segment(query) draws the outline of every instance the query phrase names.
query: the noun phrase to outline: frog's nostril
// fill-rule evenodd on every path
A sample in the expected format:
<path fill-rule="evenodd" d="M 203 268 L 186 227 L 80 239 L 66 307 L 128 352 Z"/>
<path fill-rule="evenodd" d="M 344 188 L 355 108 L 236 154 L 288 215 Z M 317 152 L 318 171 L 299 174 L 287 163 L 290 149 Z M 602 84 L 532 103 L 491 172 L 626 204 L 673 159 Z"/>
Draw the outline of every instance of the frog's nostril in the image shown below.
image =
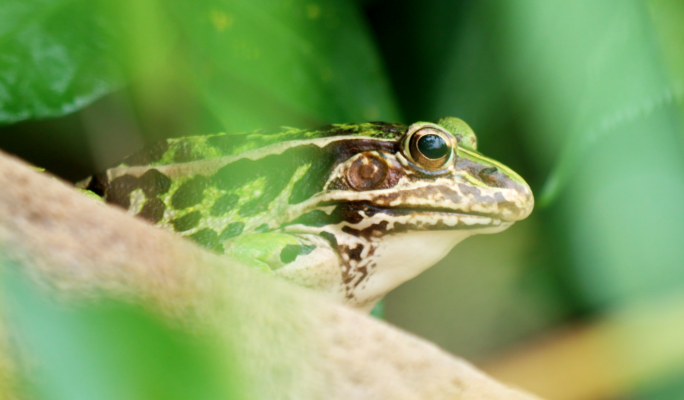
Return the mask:
<path fill-rule="evenodd" d="M 491 185 L 496 185 L 498 182 L 497 176 L 499 171 L 496 167 L 489 167 L 483 169 L 479 172 L 479 176 L 482 180 L 484 182 Z"/>

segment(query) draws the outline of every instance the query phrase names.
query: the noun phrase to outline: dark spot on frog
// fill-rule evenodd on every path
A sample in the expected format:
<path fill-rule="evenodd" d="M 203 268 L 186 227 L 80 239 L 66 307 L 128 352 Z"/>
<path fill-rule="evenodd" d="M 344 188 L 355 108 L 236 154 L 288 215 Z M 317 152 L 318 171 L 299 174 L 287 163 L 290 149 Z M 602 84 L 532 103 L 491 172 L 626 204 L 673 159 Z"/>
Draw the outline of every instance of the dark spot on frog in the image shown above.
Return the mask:
<path fill-rule="evenodd" d="M 130 206 L 130 195 L 135 189 L 139 188 L 139 179 L 132 175 L 127 174 L 116 178 L 111 181 L 106 191 L 106 198 L 107 202 L 118 205 L 127 210 Z"/>
<path fill-rule="evenodd" d="M 257 198 L 247 202 L 243 204 L 239 211 L 239 215 L 242 217 L 248 217 L 256 215 L 262 212 L 267 210 L 269 205 L 267 201 L 272 199 Z"/>
<path fill-rule="evenodd" d="M 388 221 L 381 221 L 380 223 L 372 225 L 366 228 L 361 230 L 352 228 L 348 226 L 343 227 L 342 231 L 351 235 L 369 240 L 373 237 L 381 236 L 388 232 Z M 395 223 L 393 231 L 398 233 L 397 229 L 401 224 Z"/>
<path fill-rule="evenodd" d="M 235 222 L 229 224 L 220 234 L 220 241 L 226 240 L 233 237 L 239 236 L 243 232 L 244 228 L 244 222 Z"/>
<path fill-rule="evenodd" d="M 159 222 L 163 217 L 166 205 L 160 199 L 156 198 L 151 198 L 146 201 L 143 207 L 138 216 L 146 219 L 154 223 Z"/>
<path fill-rule="evenodd" d="M 203 176 L 198 176 L 187 181 L 180 186 L 173 195 L 171 199 L 171 205 L 176 209 L 184 209 L 195 205 L 201 202 L 204 197 L 204 191 L 208 185 L 209 179 Z"/>
<path fill-rule="evenodd" d="M 239 200 L 239 196 L 236 194 L 226 194 L 216 200 L 211 209 L 210 214 L 213 216 L 219 216 L 223 215 L 233 209 L 237 204 Z"/>
<path fill-rule="evenodd" d="M 361 213 L 361 211 L 367 211 L 369 206 L 366 202 L 353 202 L 338 206 L 339 210 L 335 210 L 342 214 L 343 220 L 350 223 L 355 224 L 359 223 L 363 221 L 364 217 Z"/>
<path fill-rule="evenodd" d="M 322 231 L 319 235 L 327 241 L 328 241 L 332 248 L 337 248 L 338 244 L 335 235 L 331 233 L 326 231 Z"/>
<path fill-rule="evenodd" d="M 280 257 L 281 261 L 285 264 L 293 262 L 298 256 L 303 255 L 307 255 L 311 253 L 317 246 L 311 245 L 303 245 L 299 244 L 297 245 L 287 245 L 281 250 Z"/>
<path fill-rule="evenodd" d="M 205 247 L 210 249 L 214 249 L 218 245 L 219 239 L 218 234 L 213 230 L 208 228 L 204 228 L 196 232 L 189 236 L 189 238 L 201 245 Z"/>
<path fill-rule="evenodd" d="M 156 169 L 150 169 L 139 178 L 140 182 L 140 186 L 147 198 L 152 198 L 165 193 L 169 190 L 171 183 L 170 178 L 160 172 Z"/>
<path fill-rule="evenodd" d="M 155 143 L 124 159 L 123 163 L 130 166 L 136 166 L 149 165 L 155 162 L 160 160 L 166 152 L 168 148 L 168 142 L 164 140 Z"/>
<path fill-rule="evenodd" d="M 343 205 L 339 205 L 329 214 L 321 210 L 314 210 L 308 213 L 302 215 L 288 224 L 289 225 L 301 224 L 307 226 L 319 227 L 329 225 L 334 225 L 344 221 L 347 213 L 346 207 Z"/>
<path fill-rule="evenodd" d="M 171 223 L 173 225 L 176 232 L 181 232 L 186 231 L 193 228 L 197 226 L 201 217 L 200 211 L 194 211 L 179 218 L 172 220 Z"/>
<path fill-rule="evenodd" d="M 178 142 L 174 153 L 173 160 L 176 163 L 180 163 L 194 161 L 203 157 L 197 157 L 194 144 L 189 142 L 183 141 Z"/>
<path fill-rule="evenodd" d="M 360 261 L 361 259 L 361 252 L 363 251 L 364 247 L 363 245 L 359 244 L 357 246 L 352 249 L 348 249 L 347 252 L 346 252 L 351 260 Z"/>
<path fill-rule="evenodd" d="M 330 144 L 323 149 L 312 149 L 312 153 L 309 157 L 311 165 L 304 176 L 294 184 L 292 192 L 288 201 L 289 204 L 296 204 L 306 200 L 315 194 L 321 191 L 327 181 L 331 171 L 335 163 L 335 159 L 334 154 L 330 153 Z"/>
<path fill-rule="evenodd" d="M 268 231 L 269 227 L 267 223 L 266 225 L 265 223 L 260 225 L 253 230 L 256 232 L 263 232 Z"/>

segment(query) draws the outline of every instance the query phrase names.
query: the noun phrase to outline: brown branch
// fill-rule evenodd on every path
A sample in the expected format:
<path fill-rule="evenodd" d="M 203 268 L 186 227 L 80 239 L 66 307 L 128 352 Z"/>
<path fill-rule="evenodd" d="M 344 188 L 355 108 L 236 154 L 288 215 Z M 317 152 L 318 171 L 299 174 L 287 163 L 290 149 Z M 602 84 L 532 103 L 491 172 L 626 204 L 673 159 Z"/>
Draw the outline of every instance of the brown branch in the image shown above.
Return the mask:
<path fill-rule="evenodd" d="M 137 300 L 164 313 L 171 320 L 199 332 L 218 332 L 222 340 L 238 349 L 238 362 L 247 375 L 248 398 L 261 399 L 286 398 L 315 399 L 529 399 L 533 397 L 508 388 L 427 342 L 376 320 L 325 300 L 310 292 L 252 271 L 226 258 L 208 252 L 181 238 L 151 226 L 118 210 L 95 202 L 48 175 L 34 172 L 26 164 L 0 153 L 0 254 L 22 268 L 23 272 L 66 300 L 76 302 L 103 295 Z M 8 354 L 0 354 L 0 369 L 9 359 Z"/>

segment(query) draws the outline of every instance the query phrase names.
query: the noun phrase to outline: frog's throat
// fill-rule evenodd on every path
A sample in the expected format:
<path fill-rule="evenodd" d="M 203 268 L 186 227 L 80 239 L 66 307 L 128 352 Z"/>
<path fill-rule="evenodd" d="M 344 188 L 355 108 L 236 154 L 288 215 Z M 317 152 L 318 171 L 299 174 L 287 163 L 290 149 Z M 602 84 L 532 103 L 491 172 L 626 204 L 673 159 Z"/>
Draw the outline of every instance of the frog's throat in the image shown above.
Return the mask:
<path fill-rule="evenodd" d="M 413 278 L 440 261 L 450 252 L 452 248 L 465 239 L 476 234 L 501 232 L 513 224 L 505 223 L 496 227 L 483 228 L 478 230 L 442 230 L 410 231 L 390 234 L 375 242 L 365 242 L 365 245 L 372 249 L 368 257 L 357 264 L 348 266 L 345 273 L 345 281 L 350 282 L 345 289 L 347 302 L 362 310 L 370 311 L 384 295 L 403 283 Z M 339 250 L 344 251 L 345 247 L 343 243 Z M 342 259 L 348 258 L 341 254 Z"/>

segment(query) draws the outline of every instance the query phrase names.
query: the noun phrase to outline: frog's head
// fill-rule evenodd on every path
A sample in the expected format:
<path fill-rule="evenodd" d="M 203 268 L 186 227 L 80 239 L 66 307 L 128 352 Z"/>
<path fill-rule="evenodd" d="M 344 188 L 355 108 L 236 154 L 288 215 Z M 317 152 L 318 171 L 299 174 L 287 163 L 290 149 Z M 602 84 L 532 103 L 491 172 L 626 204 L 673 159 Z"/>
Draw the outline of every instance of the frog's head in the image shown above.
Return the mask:
<path fill-rule="evenodd" d="M 324 234 L 334 238 L 346 267 L 347 295 L 354 297 L 359 305 L 372 305 L 377 294 L 383 294 L 437 262 L 458 242 L 474 234 L 500 232 L 530 214 L 534 203 L 532 192 L 523 179 L 508 167 L 477 152 L 476 135 L 466 123 L 456 118 L 445 118 L 435 123 L 417 122 L 390 139 L 371 130 L 340 146 L 353 150 L 335 151 L 347 159 L 336 162 L 322 191 L 309 200 L 316 208 L 296 219 L 295 224 L 318 225 Z"/>

